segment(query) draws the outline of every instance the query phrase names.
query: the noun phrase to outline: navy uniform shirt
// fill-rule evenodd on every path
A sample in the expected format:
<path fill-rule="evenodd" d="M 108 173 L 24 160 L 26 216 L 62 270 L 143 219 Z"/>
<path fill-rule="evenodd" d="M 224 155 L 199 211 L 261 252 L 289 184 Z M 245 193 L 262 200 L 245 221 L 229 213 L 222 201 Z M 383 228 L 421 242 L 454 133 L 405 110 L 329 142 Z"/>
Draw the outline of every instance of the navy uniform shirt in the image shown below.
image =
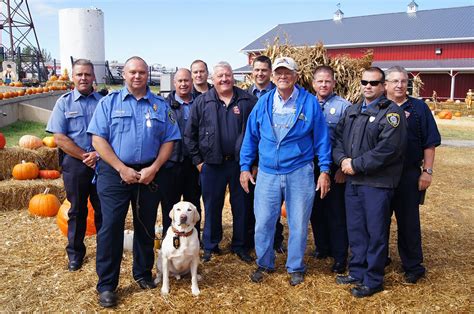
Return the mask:
<path fill-rule="evenodd" d="M 252 84 L 246 91 L 258 98 L 259 98 L 264 95 L 268 92 L 274 88 L 275 88 L 275 84 L 274 83 L 270 81 L 269 83 L 264 89 L 260 90 L 259 90 L 255 84 Z"/>
<path fill-rule="evenodd" d="M 113 92 L 101 99 L 93 116 L 87 132 L 101 137 L 108 141 L 114 152 L 120 160 L 126 164 L 144 164 L 154 161 L 158 155 L 159 150 L 162 144 L 171 141 L 181 139 L 179 129 L 174 114 L 162 97 L 155 95 L 147 88 L 146 96 L 137 101 L 135 97 L 125 87 L 120 90 Z"/>
<path fill-rule="evenodd" d="M 407 145 L 405 157 L 405 167 L 409 167 L 413 166 L 417 167 L 421 166 L 422 161 L 424 157 L 424 149 L 441 145 L 441 137 L 432 114 L 428 106 L 421 100 L 410 97 L 408 97 L 407 101 L 399 107 L 404 110 L 408 125 L 407 141 Z"/>
<path fill-rule="evenodd" d="M 87 129 L 97 105 L 102 96 L 96 92 L 94 92 L 87 96 L 82 95 L 76 88 L 72 91 L 64 94 L 58 99 L 47 124 L 46 131 L 52 133 L 58 133 L 63 134 L 70 138 L 77 146 L 87 152 L 94 151 L 92 144 L 92 136 L 87 133 Z"/>
<path fill-rule="evenodd" d="M 219 99 L 217 111 L 218 121 L 220 133 L 221 147 L 223 155 L 234 155 L 235 150 L 235 146 L 238 138 L 242 131 L 242 116 L 239 108 L 237 104 L 237 95 L 235 92 L 228 106 L 224 102 Z"/>
<path fill-rule="evenodd" d="M 343 115 L 347 107 L 348 107 L 352 104 L 343 98 L 334 93 L 322 101 L 318 100 L 320 104 L 328 126 L 331 143 L 333 146 L 335 143 L 335 131 L 337 124 Z"/>

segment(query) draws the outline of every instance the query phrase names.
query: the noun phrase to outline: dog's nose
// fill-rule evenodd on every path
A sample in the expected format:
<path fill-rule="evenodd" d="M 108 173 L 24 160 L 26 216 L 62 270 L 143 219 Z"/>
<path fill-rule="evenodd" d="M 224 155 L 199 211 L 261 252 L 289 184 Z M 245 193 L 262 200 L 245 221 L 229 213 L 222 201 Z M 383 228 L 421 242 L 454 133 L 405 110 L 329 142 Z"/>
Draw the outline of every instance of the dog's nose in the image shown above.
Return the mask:
<path fill-rule="evenodd" d="M 181 214 L 180 217 L 180 223 L 182 224 L 186 223 L 187 219 L 187 215 L 185 214 Z"/>

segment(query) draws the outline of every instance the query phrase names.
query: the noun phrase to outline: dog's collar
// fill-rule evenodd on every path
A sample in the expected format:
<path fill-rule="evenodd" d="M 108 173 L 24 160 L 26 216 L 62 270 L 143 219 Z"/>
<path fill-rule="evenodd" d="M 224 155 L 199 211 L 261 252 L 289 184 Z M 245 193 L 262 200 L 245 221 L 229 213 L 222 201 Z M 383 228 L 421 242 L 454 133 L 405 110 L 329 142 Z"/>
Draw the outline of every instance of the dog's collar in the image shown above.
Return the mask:
<path fill-rule="evenodd" d="M 191 235 L 193 233 L 194 229 L 194 228 L 187 232 L 177 230 L 176 228 L 172 226 L 172 230 L 175 234 L 176 235 L 182 237 L 187 237 Z"/>

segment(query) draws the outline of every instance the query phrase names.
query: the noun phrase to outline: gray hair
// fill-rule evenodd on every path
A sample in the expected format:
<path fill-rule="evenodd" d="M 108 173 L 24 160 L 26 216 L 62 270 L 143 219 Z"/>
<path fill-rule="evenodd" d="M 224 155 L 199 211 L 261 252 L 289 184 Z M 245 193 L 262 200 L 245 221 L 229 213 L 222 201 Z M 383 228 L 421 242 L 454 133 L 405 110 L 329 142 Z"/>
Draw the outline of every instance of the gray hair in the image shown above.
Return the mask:
<path fill-rule="evenodd" d="M 184 72 L 189 75 L 189 76 L 192 81 L 191 76 L 192 75 L 190 70 L 186 68 L 180 68 L 176 71 L 174 79 L 172 80 L 176 81 L 176 74 L 178 74 L 178 72 Z"/>
<path fill-rule="evenodd" d="M 231 71 L 233 71 L 231 66 L 228 62 L 224 61 L 221 61 L 217 63 L 213 68 L 213 72 L 215 73 L 217 68 L 226 68 L 230 70 Z"/>
<path fill-rule="evenodd" d="M 125 61 L 124 68 L 125 69 L 127 67 L 128 63 L 134 60 L 143 62 L 143 63 L 148 69 L 148 66 L 145 60 L 142 58 L 138 56 L 133 56 L 129 58 Z"/>
<path fill-rule="evenodd" d="M 72 68 L 74 72 L 74 67 L 77 65 L 87 66 L 91 67 L 91 68 L 94 73 L 94 66 L 92 62 L 90 60 L 86 59 L 77 59 L 73 62 L 72 67 Z"/>
<path fill-rule="evenodd" d="M 393 66 L 389 68 L 385 71 L 385 75 L 387 79 L 392 73 L 403 73 L 408 79 L 408 73 L 404 67 L 400 66 Z"/>

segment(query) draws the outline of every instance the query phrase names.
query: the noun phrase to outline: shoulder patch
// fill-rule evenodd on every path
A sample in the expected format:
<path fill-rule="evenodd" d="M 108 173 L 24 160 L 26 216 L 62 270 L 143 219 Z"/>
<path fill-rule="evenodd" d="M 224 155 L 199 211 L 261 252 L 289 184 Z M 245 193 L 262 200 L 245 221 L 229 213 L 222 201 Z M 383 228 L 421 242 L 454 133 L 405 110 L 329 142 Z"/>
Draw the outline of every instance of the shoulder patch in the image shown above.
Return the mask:
<path fill-rule="evenodd" d="M 388 123 L 394 127 L 394 128 L 398 127 L 398 126 L 400 122 L 400 115 L 397 113 L 388 113 L 386 116 Z"/>
<path fill-rule="evenodd" d="M 175 114 L 173 111 L 174 110 L 169 109 L 168 112 L 168 117 L 171 123 L 174 124 L 176 123 L 176 119 Z"/>

